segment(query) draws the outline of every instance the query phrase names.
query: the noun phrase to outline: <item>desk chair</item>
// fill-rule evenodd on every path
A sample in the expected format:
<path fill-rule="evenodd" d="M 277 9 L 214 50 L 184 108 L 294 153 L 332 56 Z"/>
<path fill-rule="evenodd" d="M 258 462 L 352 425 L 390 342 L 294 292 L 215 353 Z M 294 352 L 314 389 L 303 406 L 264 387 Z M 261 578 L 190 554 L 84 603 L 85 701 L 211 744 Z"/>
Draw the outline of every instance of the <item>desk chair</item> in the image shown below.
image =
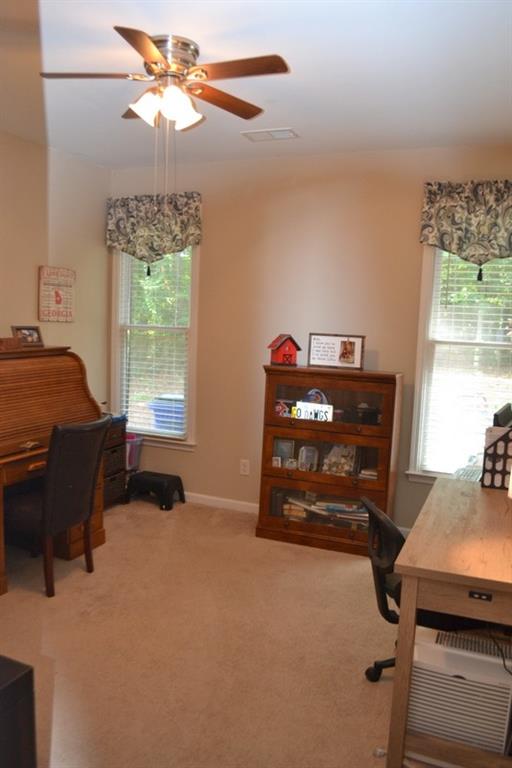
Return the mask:
<path fill-rule="evenodd" d="M 395 624 L 399 623 L 399 615 L 389 604 L 390 597 L 396 605 L 400 607 L 401 578 L 399 574 L 394 573 L 394 563 L 405 542 L 405 538 L 391 519 L 366 497 L 362 497 L 361 500 L 369 514 L 368 551 L 371 562 L 378 608 L 380 613 L 386 621 Z M 442 631 L 449 631 L 484 629 L 490 626 L 484 622 L 459 616 L 445 614 L 424 610 L 417 610 L 416 623 L 421 626 Z M 371 682 L 377 682 L 380 678 L 383 670 L 395 666 L 396 660 L 394 657 L 376 662 L 365 670 L 366 678 Z"/>
<path fill-rule="evenodd" d="M 47 597 L 55 595 L 53 568 L 53 537 L 83 522 L 84 551 L 87 571 L 94 572 L 92 555 L 90 521 L 93 510 L 95 490 L 106 434 L 111 421 L 111 415 L 105 415 L 98 420 L 87 423 L 54 426 L 50 440 L 45 477 L 35 483 L 25 484 L 6 495 L 4 506 L 6 541 L 27 547 L 33 552 L 39 553 L 42 549 L 46 591 Z"/>

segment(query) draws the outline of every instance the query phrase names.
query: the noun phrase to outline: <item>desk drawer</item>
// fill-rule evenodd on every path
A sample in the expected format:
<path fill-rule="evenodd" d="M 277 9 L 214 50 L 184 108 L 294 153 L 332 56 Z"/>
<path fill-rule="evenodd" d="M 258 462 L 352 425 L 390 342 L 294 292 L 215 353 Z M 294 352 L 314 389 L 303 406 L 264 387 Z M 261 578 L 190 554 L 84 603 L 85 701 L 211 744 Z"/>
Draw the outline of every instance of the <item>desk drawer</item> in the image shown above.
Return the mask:
<path fill-rule="evenodd" d="M 44 474 L 46 467 L 46 457 L 35 456 L 30 459 L 25 459 L 11 463 L 3 467 L 3 484 L 7 486 L 27 480 L 35 477 L 39 477 Z"/>
<path fill-rule="evenodd" d="M 435 581 L 420 578 L 418 588 L 418 608 L 456 615 L 509 625 L 512 625 L 512 593 L 491 589 L 483 588 L 477 585 L 465 585 Z M 487 600 L 471 596 L 470 592 L 476 595 L 486 595 L 492 598 Z"/>
<path fill-rule="evenodd" d="M 124 503 L 125 499 L 126 489 L 125 473 L 124 470 L 111 476 L 104 478 L 104 486 L 103 499 L 105 508 L 110 506 L 117 502 Z"/>
<path fill-rule="evenodd" d="M 108 430 L 105 442 L 105 449 L 116 445 L 123 444 L 124 446 L 125 438 L 125 422 L 119 424 L 117 423 L 112 425 Z"/>
<path fill-rule="evenodd" d="M 68 533 L 69 541 L 73 543 L 79 541 L 83 538 L 83 524 L 80 524 L 68 529 Z M 101 513 L 93 513 L 91 520 L 91 532 L 93 533 L 101 528 L 102 524 L 103 518 Z"/>
<path fill-rule="evenodd" d="M 123 444 L 109 449 L 105 450 L 103 454 L 103 465 L 105 478 L 125 469 L 125 461 L 126 449 L 124 443 Z"/>

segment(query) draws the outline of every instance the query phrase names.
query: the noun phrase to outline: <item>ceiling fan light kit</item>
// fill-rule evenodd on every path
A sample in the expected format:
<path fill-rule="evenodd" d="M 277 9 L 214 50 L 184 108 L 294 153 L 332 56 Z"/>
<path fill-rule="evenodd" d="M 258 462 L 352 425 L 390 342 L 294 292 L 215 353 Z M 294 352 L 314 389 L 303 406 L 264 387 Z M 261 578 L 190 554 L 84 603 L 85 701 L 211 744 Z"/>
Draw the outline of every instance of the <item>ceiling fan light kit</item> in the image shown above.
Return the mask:
<path fill-rule="evenodd" d="M 50 79 L 67 78 L 126 79 L 137 82 L 146 81 L 155 83 L 130 105 L 122 117 L 129 118 L 140 117 L 152 127 L 158 126 L 160 114 L 174 123 L 175 130 L 183 130 L 201 122 L 204 118 L 196 109 L 189 92 L 197 98 L 244 119 L 250 119 L 263 112 L 261 108 L 211 86 L 206 82 L 212 80 L 285 73 L 289 71 L 286 62 L 277 54 L 230 61 L 197 65 L 199 46 L 188 38 L 170 35 L 150 36 L 140 30 L 116 26 L 115 30 L 142 56 L 146 74 L 118 73 L 41 73 L 42 77 Z"/>
<path fill-rule="evenodd" d="M 170 85 L 164 89 L 161 97 L 160 112 L 167 119 L 175 122 L 175 130 L 181 130 L 190 127 L 201 120 L 203 116 L 195 110 L 192 99 L 181 90 L 181 88 L 175 85 Z"/>
<path fill-rule="evenodd" d="M 129 108 L 139 117 L 151 126 L 155 126 L 156 117 L 159 111 L 160 103 L 160 98 L 153 88 L 146 91 L 134 102 L 129 104 Z"/>
<path fill-rule="evenodd" d="M 193 126 L 203 119 L 203 115 L 195 110 L 192 99 L 182 91 L 180 87 L 175 85 L 170 85 L 164 88 L 152 88 L 143 93 L 141 97 L 129 105 L 130 109 L 152 127 L 157 126 L 159 112 L 168 120 L 175 122 L 175 130 L 180 131 Z"/>

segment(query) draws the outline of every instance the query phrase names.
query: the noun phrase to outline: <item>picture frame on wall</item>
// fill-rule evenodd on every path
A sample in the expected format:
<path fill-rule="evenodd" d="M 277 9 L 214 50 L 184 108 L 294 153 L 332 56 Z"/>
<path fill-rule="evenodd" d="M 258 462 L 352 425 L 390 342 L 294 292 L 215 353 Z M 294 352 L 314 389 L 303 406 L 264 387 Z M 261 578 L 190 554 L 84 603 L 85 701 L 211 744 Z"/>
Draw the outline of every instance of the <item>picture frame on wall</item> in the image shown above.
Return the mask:
<path fill-rule="evenodd" d="M 11 327 L 12 335 L 21 341 L 21 345 L 25 348 L 32 348 L 43 347 L 44 345 L 39 326 L 24 326 L 16 325 Z"/>
<path fill-rule="evenodd" d="M 348 368 L 356 370 L 362 370 L 364 360 L 365 336 L 360 335 L 326 334 L 311 333 L 309 337 L 308 358 L 308 365 L 314 367 L 325 367 Z"/>

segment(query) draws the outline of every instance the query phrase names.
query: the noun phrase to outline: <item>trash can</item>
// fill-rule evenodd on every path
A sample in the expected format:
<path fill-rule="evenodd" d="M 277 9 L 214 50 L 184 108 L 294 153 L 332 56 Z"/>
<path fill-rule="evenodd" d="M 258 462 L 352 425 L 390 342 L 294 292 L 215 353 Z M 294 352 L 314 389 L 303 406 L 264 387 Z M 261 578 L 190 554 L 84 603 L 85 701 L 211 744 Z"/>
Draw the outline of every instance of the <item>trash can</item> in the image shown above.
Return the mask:
<path fill-rule="evenodd" d="M 177 434 L 183 434 L 185 421 L 184 404 L 184 396 L 181 394 L 175 394 L 169 393 L 160 395 L 152 400 L 149 405 L 154 415 L 154 423 L 156 428 L 167 432 L 171 432 Z"/>
<path fill-rule="evenodd" d="M 126 467 L 127 471 L 132 472 L 138 470 L 140 462 L 140 457 L 143 441 L 143 437 L 132 433 L 126 433 Z"/>

